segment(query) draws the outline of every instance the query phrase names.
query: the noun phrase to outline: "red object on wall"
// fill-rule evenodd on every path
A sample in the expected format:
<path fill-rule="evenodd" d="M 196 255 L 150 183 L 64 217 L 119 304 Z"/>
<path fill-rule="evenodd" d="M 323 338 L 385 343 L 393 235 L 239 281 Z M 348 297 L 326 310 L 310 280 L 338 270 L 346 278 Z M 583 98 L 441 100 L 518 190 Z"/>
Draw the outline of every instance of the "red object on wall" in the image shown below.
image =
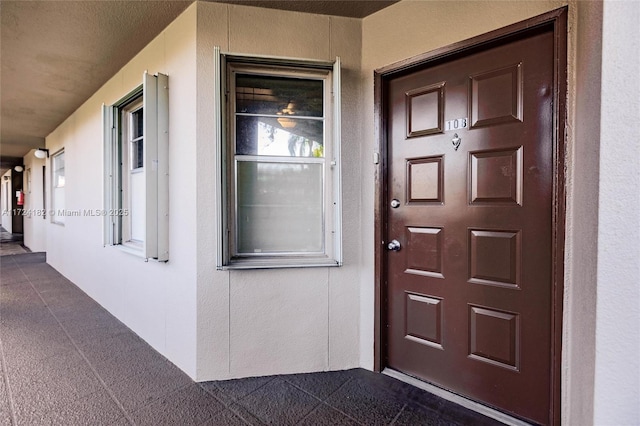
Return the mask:
<path fill-rule="evenodd" d="M 23 206 L 24 204 L 24 193 L 23 191 L 19 191 L 17 195 L 17 205 L 19 206 Z"/>

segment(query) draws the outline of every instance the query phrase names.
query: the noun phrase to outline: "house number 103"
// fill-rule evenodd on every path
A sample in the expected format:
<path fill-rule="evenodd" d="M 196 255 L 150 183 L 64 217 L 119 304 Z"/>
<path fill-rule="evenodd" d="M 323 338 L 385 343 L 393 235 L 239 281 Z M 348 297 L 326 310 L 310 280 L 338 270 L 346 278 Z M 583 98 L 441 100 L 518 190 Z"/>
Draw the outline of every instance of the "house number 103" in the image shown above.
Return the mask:
<path fill-rule="evenodd" d="M 459 119 L 449 120 L 445 122 L 445 131 L 447 131 L 463 129 L 468 127 L 468 119 L 466 118 L 457 118 Z"/>

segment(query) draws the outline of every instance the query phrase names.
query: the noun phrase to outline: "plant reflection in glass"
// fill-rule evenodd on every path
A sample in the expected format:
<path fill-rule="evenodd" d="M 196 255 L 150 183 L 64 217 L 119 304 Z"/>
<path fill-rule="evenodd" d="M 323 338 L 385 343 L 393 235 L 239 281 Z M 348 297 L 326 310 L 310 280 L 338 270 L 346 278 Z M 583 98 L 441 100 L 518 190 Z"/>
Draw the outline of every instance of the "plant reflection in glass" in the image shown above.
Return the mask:
<path fill-rule="evenodd" d="M 316 157 L 321 158 L 325 155 L 322 143 L 297 134 L 260 121 L 258 124 L 258 155 L 273 156 L 308 157 Z"/>

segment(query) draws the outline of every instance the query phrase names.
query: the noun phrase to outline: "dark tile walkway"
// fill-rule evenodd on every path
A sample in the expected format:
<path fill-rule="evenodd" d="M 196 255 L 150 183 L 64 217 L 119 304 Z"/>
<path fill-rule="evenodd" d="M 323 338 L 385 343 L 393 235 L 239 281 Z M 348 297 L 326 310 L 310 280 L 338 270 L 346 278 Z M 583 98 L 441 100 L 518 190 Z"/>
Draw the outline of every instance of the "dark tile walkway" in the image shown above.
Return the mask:
<path fill-rule="evenodd" d="M 22 242 L 23 240 L 23 234 L 19 233 L 11 233 L 1 226 L 0 227 L 0 243 L 9 242 Z"/>
<path fill-rule="evenodd" d="M 70 282 L 45 263 L 44 253 L 3 256 L 0 263 L 0 425 L 235 425 L 258 424 L 291 425 L 495 425 L 499 423 L 389 377 L 360 369 L 322 373 L 286 375 L 200 383 L 195 383 Z"/>
<path fill-rule="evenodd" d="M 17 233 L 13 234 L 8 232 L 0 225 L 0 256 L 19 254 L 27 253 L 31 251 L 26 248 L 23 243 L 23 234 L 19 234 Z"/>

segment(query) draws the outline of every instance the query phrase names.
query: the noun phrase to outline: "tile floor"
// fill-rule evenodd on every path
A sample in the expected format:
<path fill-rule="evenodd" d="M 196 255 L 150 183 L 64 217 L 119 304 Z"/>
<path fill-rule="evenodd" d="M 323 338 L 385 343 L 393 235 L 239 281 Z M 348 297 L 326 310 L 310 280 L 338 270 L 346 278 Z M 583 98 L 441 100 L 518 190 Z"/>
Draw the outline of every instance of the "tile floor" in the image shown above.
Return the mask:
<path fill-rule="evenodd" d="M 13 234 L 8 232 L 0 225 L 0 256 L 18 254 L 26 253 L 30 251 L 24 247 L 23 243 L 23 234 Z"/>
<path fill-rule="evenodd" d="M 195 383 L 79 289 L 47 264 L 43 252 L 0 256 L 0 425 L 235 425 L 258 424 L 291 425 L 496 425 L 500 423 L 389 377 L 360 369 L 321 373 L 286 375 L 200 383 Z"/>

